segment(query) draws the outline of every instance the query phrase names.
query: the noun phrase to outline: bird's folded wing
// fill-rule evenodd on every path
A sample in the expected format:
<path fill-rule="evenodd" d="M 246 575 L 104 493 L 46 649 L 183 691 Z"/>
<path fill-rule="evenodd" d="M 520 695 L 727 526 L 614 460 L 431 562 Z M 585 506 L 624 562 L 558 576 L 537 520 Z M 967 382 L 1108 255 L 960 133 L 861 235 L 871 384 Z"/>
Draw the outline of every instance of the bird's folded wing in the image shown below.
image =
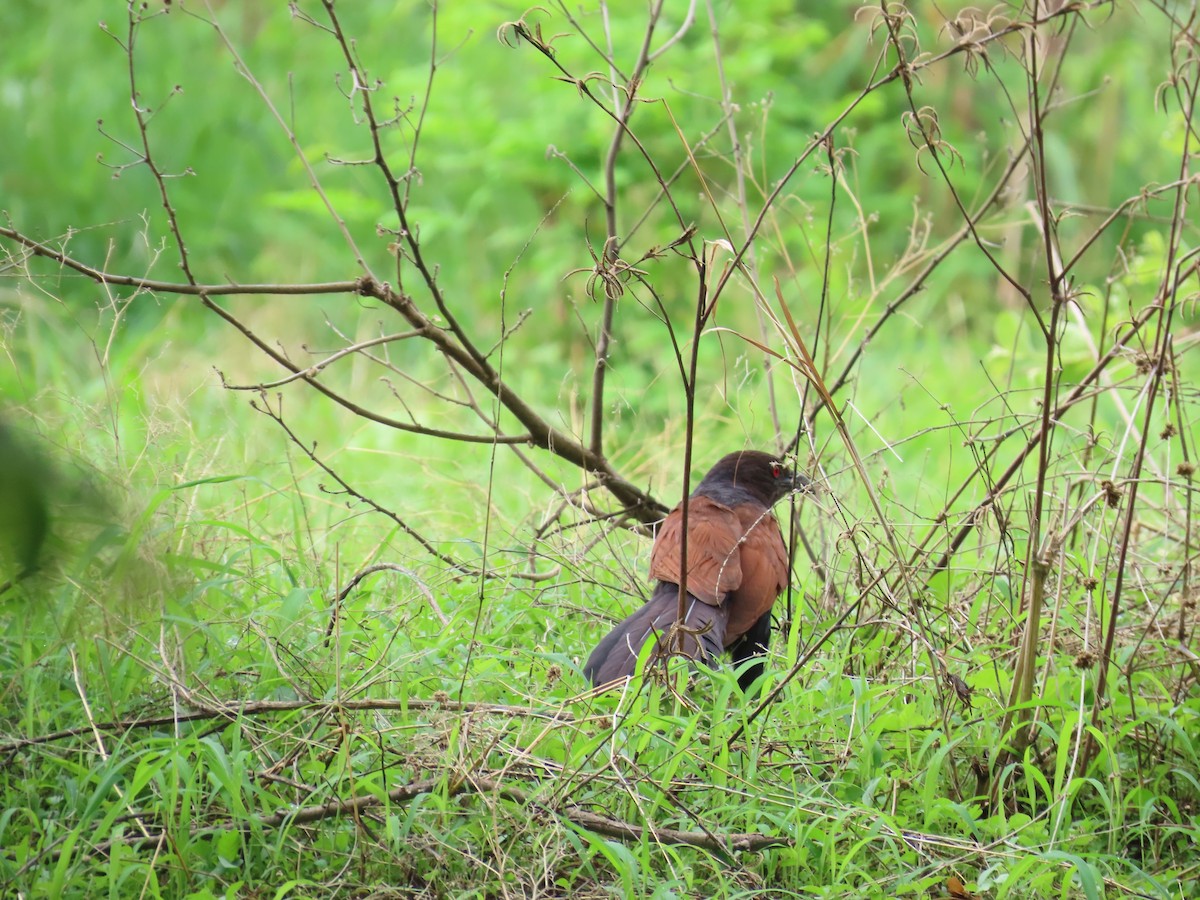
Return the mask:
<path fill-rule="evenodd" d="M 734 510 L 707 497 L 691 497 L 688 505 L 687 592 L 707 604 L 716 605 L 722 602 L 729 591 L 736 589 L 744 579 L 738 551 L 742 527 Z M 671 512 L 661 526 L 651 553 L 650 577 L 677 585 L 680 581 L 681 565 L 682 505 Z"/>
<path fill-rule="evenodd" d="M 748 631 L 763 614 L 770 610 L 787 583 L 789 566 L 786 546 L 777 519 L 767 510 L 748 505 L 738 507 L 737 511 L 745 536 L 738 551 L 742 576 L 728 604 L 731 608 L 726 637 L 731 643 Z"/>

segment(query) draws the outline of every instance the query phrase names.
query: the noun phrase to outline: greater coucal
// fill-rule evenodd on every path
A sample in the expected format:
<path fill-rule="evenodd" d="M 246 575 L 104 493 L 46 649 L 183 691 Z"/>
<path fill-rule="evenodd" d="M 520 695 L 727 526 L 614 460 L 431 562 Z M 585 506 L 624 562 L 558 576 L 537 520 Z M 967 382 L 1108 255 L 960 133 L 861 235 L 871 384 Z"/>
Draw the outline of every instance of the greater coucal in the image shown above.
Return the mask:
<path fill-rule="evenodd" d="M 715 464 L 692 493 L 688 503 L 686 599 L 682 653 L 711 664 L 727 649 L 736 663 L 765 653 L 769 641 L 771 608 L 787 583 L 789 566 L 786 545 L 771 507 L 784 496 L 809 484 L 809 479 L 791 472 L 780 459 L 757 450 L 731 453 Z M 583 669 L 595 686 L 632 676 L 642 644 L 653 635 L 661 642 L 678 618 L 682 520 L 682 503 L 662 523 L 651 551 L 650 576 L 658 580 L 649 602 L 616 626 L 594 649 Z M 761 661 L 740 674 L 739 683 L 746 690 L 763 672 Z"/>

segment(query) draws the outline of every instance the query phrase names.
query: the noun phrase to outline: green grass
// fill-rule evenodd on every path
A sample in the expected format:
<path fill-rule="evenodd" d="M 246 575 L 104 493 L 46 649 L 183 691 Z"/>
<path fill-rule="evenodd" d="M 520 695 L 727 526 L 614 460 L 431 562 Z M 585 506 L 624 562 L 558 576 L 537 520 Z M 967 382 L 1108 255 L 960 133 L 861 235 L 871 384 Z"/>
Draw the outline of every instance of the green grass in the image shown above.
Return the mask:
<path fill-rule="evenodd" d="M 831 634 L 779 699 L 752 722 L 731 672 L 687 673 L 592 699 L 577 667 L 606 623 L 589 606 L 619 615 L 643 586 L 646 542 L 618 531 L 594 548 L 586 529 L 531 545 L 528 485 L 500 477 L 493 485 L 492 554 L 501 574 L 481 584 L 438 566 L 381 517 L 320 489 L 328 480 L 240 399 L 213 387 L 191 393 L 187 420 L 169 418 L 169 404 L 71 402 L 69 390 L 29 397 L 45 440 L 83 453 L 122 434 L 123 460 L 55 454 L 65 484 L 84 475 L 104 486 L 105 502 L 72 519 L 71 496 L 55 498 L 66 523 L 50 566 L 5 594 L 3 753 L 0 876 L 8 892 L 57 896 L 352 896 L 379 889 L 401 896 L 761 896 L 937 896 L 952 875 L 984 897 L 1185 897 L 1199 883 L 1193 855 L 1200 795 L 1195 696 L 1181 695 L 1170 645 L 1129 644 L 1123 659 L 1138 655 L 1097 732 L 1100 755 L 1086 772 L 1075 765 L 1093 672 L 1075 659 L 1087 593 L 1069 573 L 1054 625 L 1062 640 L 1038 660 L 1048 673 L 1035 743 L 1000 778 L 1010 802 L 988 809 L 973 770 L 997 744 L 1008 681 L 1005 655 L 1017 619 L 1007 600 L 962 562 L 930 597 L 957 671 L 975 688 L 971 708 L 946 697 L 924 658 L 881 613 L 857 613 Z M 776 645 L 768 688 L 842 612 L 803 564 L 794 587 L 797 626 Z M 346 477 L 381 483 L 380 459 L 398 466 L 420 451 L 402 444 L 333 452 Z M 748 854 L 658 842 L 653 828 L 710 835 L 763 834 L 779 845 Z M 454 535 L 466 518 L 456 504 L 429 507 L 407 493 L 402 499 L 431 535 Z M 33 318 L 25 338 L 42 363 L 70 373 L 76 347 L 41 340 Z M 146 364 L 147 345 L 134 343 L 93 378 L 120 383 Z M 541 570 L 562 566 L 551 581 L 528 583 L 514 576 L 529 563 L 505 551 L 535 546 Z M 332 616 L 332 599 L 355 571 L 377 561 L 401 565 L 366 577 Z M 478 558 L 479 530 L 441 545 L 465 559 Z M 819 536 L 831 505 L 818 495 L 801 508 Z M 634 838 L 597 831 L 594 817 L 647 829 Z M 936 440 L 923 454 L 904 453 L 922 473 L 940 464 Z M 1091 571 L 1092 561 L 1076 550 L 1061 564 L 1063 573 Z M 319 433 L 324 412 L 303 410 L 303 427 Z M 417 464 L 434 479 L 449 474 L 431 457 Z M 319 809 L 353 800 L 366 804 L 359 811 Z M 221 422 L 224 439 L 203 430 Z"/>

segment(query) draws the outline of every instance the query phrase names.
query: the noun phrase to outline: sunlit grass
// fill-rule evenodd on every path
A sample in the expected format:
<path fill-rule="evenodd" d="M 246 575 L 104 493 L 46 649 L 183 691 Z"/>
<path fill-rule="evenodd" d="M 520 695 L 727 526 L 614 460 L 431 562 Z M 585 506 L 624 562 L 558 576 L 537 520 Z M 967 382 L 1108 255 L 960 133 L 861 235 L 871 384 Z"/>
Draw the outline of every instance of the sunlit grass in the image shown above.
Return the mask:
<path fill-rule="evenodd" d="M 1053 677 L 1038 712 L 1040 738 L 1002 778 L 1013 804 L 987 814 L 972 769 L 996 745 L 1007 680 L 991 655 L 1006 644 L 1006 598 L 978 593 L 962 561 L 937 602 L 957 610 L 946 627 L 963 628 L 952 665 L 976 688 L 971 705 L 937 703 L 940 686 L 888 628 L 864 620 L 835 631 L 776 703 L 752 721 L 732 672 L 695 673 L 689 691 L 637 681 L 623 694 L 587 699 L 578 665 L 604 626 L 588 607 L 619 615 L 643 581 L 645 545 L 619 531 L 591 550 L 580 535 L 541 548 L 540 570 L 562 567 L 552 582 L 523 582 L 533 489 L 514 478 L 491 483 L 492 562 L 513 574 L 481 582 L 438 566 L 381 517 L 329 491 L 328 479 L 242 398 L 201 383 L 182 397 L 117 398 L 102 385 L 129 382 L 156 362 L 147 342 L 118 343 L 105 368 L 89 355 L 86 333 L 66 341 L 30 317 L 28 352 L 70 379 L 62 390 L 26 394 L 24 423 L 48 442 L 63 473 L 103 484 L 104 502 L 71 519 L 71 496 L 59 499 L 64 526 L 51 564 L 4 598 L 10 627 L 0 642 L 7 672 L 1 869 L 6 885 L 36 894 L 178 895 L 207 884 L 212 897 L 269 881 L 296 895 L 325 894 L 344 879 L 414 892 L 501 892 L 531 886 L 560 895 L 752 894 L 766 888 L 811 895 L 917 896 L 940 890 L 951 876 L 988 897 L 1107 896 L 1118 890 L 1175 898 L 1175 879 L 1196 878 L 1186 863 L 1199 790 L 1194 706 L 1179 706 L 1149 665 L 1117 697 L 1092 770 L 1075 768 L 1078 729 L 1091 729 L 1078 701 L 1092 683 L 1067 642 L 1046 660 Z M 376 488 L 415 465 L 437 492 L 401 491 L 396 505 L 458 558 L 476 562 L 482 549 L 478 517 L 462 510 L 487 491 L 417 444 L 362 433 L 318 442 L 345 475 Z M 642 827 L 692 833 L 776 835 L 782 845 L 747 857 L 655 841 L 653 831 L 625 840 L 572 822 L 576 808 Z M 793 600 L 797 614 L 790 642 L 779 641 L 766 690 L 841 611 L 816 605 L 821 591 L 802 563 Z M 931 489 L 941 437 L 914 453 L 879 451 L 875 463 Z M 366 796 L 379 802 L 361 812 L 292 823 L 291 814 Z M 294 427 L 311 435 L 336 429 L 326 409 L 297 409 Z M 400 565 L 365 578 L 339 605 L 333 601 L 355 571 L 380 560 Z M 903 434 L 912 407 L 873 419 L 873 434 Z M 1064 636 L 1087 627 L 1065 603 L 1057 627 Z M 431 789 L 398 803 L 387 792 L 428 779 Z M 202 371 L 208 350 L 200 346 L 176 371 Z M 523 800 L 471 786 L 472 779 L 510 786 Z M 925 381 L 953 383 L 949 363 L 926 370 Z M 490 457 L 481 452 L 472 469 L 483 480 Z M 1087 572 L 1091 560 L 1080 557 L 1063 568 Z M 120 438 L 122 457 L 102 452 Z"/>

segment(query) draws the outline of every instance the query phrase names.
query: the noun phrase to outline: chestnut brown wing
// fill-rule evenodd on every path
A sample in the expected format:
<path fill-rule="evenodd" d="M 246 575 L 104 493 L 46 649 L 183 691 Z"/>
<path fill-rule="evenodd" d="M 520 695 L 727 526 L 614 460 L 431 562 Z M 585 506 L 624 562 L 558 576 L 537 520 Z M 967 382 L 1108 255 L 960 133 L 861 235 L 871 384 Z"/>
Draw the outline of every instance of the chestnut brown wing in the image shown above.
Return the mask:
<path fill-rule="evenodd" d="M 701 496 L 690 498 L 688 514 L 688 565 L 687 592 L 707 604 L 715 606 L 721 603 L 729 592 L 737 588 L 743 582 L 743 572 L 740 561 L 739 542 L 743 529 L 734 510 L 707 497 Z M 680 580 L 680 559 L 682 528 L 682 505 L 671 512 L 661 526 L 652 549 L 650 563 L 650 577 L 677 585 Z"/>
<path fill-rule="evenodd" d="M 738 552 L 741 577 L 729 598 L 730 616 L 725 635 L 727 647 L 748 631 L 763 614 L 770 610 L 786 586 L 788 575 L 788 559 L 786 545 L 777 520 L 772 513 L 760 506 L 747 504 L 738 506 L 735 511 L 740 523 L 739 528 L 745 535 Z"/>

